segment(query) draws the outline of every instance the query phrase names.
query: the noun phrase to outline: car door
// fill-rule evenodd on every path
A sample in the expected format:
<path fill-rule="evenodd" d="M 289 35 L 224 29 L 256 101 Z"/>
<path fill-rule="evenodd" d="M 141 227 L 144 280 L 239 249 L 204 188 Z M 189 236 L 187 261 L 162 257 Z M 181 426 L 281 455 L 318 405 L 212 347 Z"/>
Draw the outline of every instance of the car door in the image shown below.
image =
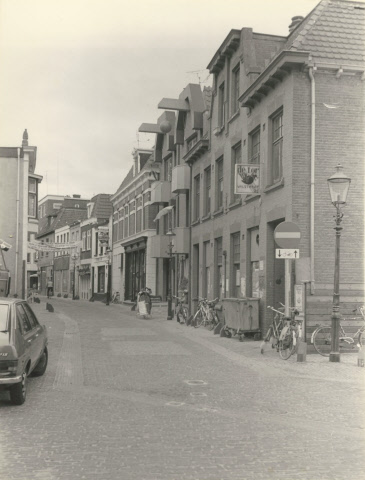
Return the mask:
<path fill-rule="evenodd" d="M 30 358 L 32 366 L 36 362 L 37 358 L 36 347 L 35 340 L 37 339 L 36 335 L 37 331 L 32 327 L 23 307 L 22 303 L 16 303 L 16 312 L 17 320 L 19 320 L 22 329 L 23 345 L 23 351 L 18 353 L 19 356 L 21 356 L 21 362 L 26 363 Z"/>
<path fill-rule="evenodd" d="M 32 328 L 35 333 L 32 342 L 32 348 L 33 348 L 36 360 L 37 361 L 41 354 L 43 349 L 44 343 L 44 330 L 39 323 L 34 313 L 28 304 L 25 301 L 22 305 L 25 311 Z"/>

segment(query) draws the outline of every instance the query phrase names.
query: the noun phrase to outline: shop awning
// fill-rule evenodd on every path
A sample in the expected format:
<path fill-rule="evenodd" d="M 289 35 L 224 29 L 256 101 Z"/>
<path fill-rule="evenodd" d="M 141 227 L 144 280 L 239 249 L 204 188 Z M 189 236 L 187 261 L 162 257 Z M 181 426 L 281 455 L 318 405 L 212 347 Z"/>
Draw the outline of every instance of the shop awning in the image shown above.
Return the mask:
<path fill-rule="evenodd" d="M 159 211 L 157 215 L 154 220 L 155 221 L 159 220 L 161 217 L 169 213 L 174 207 L 175 206 L 168 206 Z"/>

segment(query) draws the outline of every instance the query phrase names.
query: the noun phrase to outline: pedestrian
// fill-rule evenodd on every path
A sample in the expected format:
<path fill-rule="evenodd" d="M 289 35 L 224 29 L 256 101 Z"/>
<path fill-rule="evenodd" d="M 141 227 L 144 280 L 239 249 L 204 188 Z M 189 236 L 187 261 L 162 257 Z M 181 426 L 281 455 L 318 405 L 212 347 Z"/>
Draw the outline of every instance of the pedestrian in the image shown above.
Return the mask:
<path fill-rule="evenodd" d="M 49 279 L 47 283 L 47 298 L 49 299 L 53 293 L 53 283 L 51 279 Z"/>

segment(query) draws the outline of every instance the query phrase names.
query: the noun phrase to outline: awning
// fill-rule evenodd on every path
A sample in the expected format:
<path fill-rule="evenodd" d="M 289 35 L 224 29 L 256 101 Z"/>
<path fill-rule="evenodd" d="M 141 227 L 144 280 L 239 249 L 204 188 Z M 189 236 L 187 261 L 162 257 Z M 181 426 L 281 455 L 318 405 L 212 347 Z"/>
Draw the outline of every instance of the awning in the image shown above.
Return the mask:
<path fill-rule="evenodd" d="M 162 216 L 167 214 L 175 207 L 173 206 L 168 206 L 159 211 L 157 215 L 154 220 L 155 221 L 159 220 Z"/>

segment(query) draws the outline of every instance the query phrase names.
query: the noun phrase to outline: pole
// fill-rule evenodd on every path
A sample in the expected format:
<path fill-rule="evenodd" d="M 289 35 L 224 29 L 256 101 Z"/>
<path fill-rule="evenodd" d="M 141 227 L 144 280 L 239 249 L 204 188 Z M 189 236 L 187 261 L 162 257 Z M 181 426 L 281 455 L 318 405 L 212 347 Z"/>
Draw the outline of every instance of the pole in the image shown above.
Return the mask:
<path fill-rule="evenodd" d="M 73 285 L 73 300 L 75 300 L 75 290 L 76 274 L 76 259 L 74 259 L 74 264 Z"/>
<path fill-rule="evenodd" d="M 172 311 L 172 296 L 171 287 L 172 275 L 171 271 L 172 267 L 172 249 L 173 245 L 170 239 L 169 246 L 169 257 L 168 278 L 168 299 L 167 297 L 168 303 L 167 320 L 172 320 L 173 316 Z"/>
<path fill-rule="evenodd" d="M 336 223 L 335 230 L 336 234 L 335 247 L 335 260 L 334 283 L 333 303 L 331 321 L 331 350 L 329 360 L 331 362 L 340 362 L 339 341 L 340 320 L 341 316 L 339 312 L 340 297 L 339 290 L 340 264 L 340 239 L 342 227 L 340 225 L 343 215 L 340 210 L 338 203 L 336 206 L 336 214 L 335 219 Z"/>
<path fill-rule="evenodd" d="M 291 296 L 291 291 L 290 293 L 291 287 L 291 259 L 286 258 L 285 261 L 285 314 L 288 318 L 290 316 Z"/>

